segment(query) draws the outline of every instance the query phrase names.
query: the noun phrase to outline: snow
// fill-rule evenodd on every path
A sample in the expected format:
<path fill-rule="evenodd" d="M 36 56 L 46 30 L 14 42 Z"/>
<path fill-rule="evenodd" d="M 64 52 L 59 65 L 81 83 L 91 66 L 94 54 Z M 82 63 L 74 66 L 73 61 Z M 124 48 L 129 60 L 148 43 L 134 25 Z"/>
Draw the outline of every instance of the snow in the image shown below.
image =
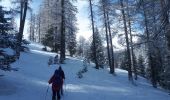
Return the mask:
<path fill-rule="evenodd" d="M 3 52 L 9 55 L 14 55 L 14 50 L 10 48 L 0 48 L 0 50 L 1 50 L 5 51 Z"/>
<path fill-rule="evenodd" d="M 139 80 L 134 82 L 138 85 L 137 86 L 133 85 L 128 81 L 127 72 L 120 69 L 116 69 L 116 76 L 111 75 L 107 69 L 103 69 L 97 70 L 92 67 L 92 65 L 88 65 L 88 72 L 83 74 L 83 78 L 78 80 L 77 76 L 77 72 L 82 68 L 83 62 L 76 58 L 67 57 L 66 64 L 61 65 L 66 75 L 66 79 L 64 85 L 64 95 L 61 100 L 170 100 L 170 95 L 162 90 L 153 88 L 149 82 L 143 78 L 139 78 Z M 42 45 L 33 43 L 29 45 L 30 51 L 31 52 L 23 53 L 22 52 L 21 59 L 13 64 L 12 67 L 15 67 L 19 68 L 19 71 L 6 72 L 0 71 L 0 74 L 4 74 L 6 76 L 0 77 L 0 100 L 46 100 L 51 100 L 51 94 L 52 96 L 51 88 L 47 91 L 48 85 L 48 81 L 51 76 L 56 68 L 58 68 L 58 65 L 52 65 L 48 67 L 47 63 L 50 56 L 54 57 L 57 54 L 49 52 L 41 51 Z M 47 96 L 46 95 L 47 92 Z"/>

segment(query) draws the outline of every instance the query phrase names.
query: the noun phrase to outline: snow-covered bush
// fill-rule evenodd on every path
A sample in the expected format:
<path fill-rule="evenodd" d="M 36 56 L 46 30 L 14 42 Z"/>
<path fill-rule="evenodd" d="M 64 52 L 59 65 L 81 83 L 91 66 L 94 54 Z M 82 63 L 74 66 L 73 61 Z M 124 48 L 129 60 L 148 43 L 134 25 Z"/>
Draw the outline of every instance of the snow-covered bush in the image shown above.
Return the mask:
<path fill-rule="evenodd" d="M 42 48 L 42 51 L 47 51 L 47 50 L 46 46 Z"/>
<path fill-rule="evenodd" d="M 88 67 L 87 63 L 87 59 L 84 59 L 83 62 L 83 68 L 78 71 L 77 74 L 78 78 L 83 78 L 83 73 L 86 73 L 88 70 L 87 65 Z"/>
<path fill-rule="evenodd" d="M 81 70 L 79 70 L 77 74 L 78 78 L 81 78 L 79 79 L 83 78 L 83 75 Z"/>

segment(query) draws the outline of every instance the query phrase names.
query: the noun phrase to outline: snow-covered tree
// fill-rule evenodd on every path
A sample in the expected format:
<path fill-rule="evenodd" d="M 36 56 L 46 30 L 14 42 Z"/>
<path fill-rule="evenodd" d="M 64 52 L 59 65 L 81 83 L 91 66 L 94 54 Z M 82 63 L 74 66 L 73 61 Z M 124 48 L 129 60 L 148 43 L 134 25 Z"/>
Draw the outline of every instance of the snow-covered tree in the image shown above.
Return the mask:
<path fill-rule="evenodd" d="M 45 34 L 45 36 L 42 41 L 42 43 L 44 46 L 48 46 L 52 48 L 53 48 L 54 39 L 53 36 L 53 28 L 52 28 L 48 30 L 47 34 Z"/>
<path fill-rule="evenodd" d="M 142 55 L 139 55 L 137 65 L 137 73 L 141 76 L 145 77 L 145 70 L 144 59 Z"/>
<path fill-rule="evenodd" d="M 120 68 L 128 71 L 128 59 L 126 51 L 124 51 L 123 54 L 123 58 L 121 59 Z"/>
<path fill-rule="evenodd" d="M 29 31 L 30 35 L 29 33 L 29 39 L 30 41 L 34 41 L 35 43 L 36 39 L 36 15 L 31 12 L 30 16 L 29 25 Z"/>
<path fill-rule="evenodd" d="M 114 68 L 114 54 L 112 40 L 111 24 L 110 15 L 111 7 L 110 9 L 111 4 L 112 4 L 110 0 L 99 0 L 99 11 L 102 11 L 102 18 L 104 25 L 103 25 L 105 29 L 106 40 L 107 46 L 108 60 L 109 65 L 110 69 L 110 73 L 113 74 L 115 73 Z"/>
<path fill-rule="evenodd" d="M 95 62 L 95 58 L 93 54 L 93 53 L 96 52 L 96 57 L 98 64 L 99 67 L 102 68 L 103 68 L 104 64 L 105 64 L 104 49 L 103 42 L 102 42 L 100 34 L 97 28 L 96 26 L 95 30 L 93 43 L 92 41 L 90 49 L 90 55 L 89 53 L 91 61 L 94 62 Z M 96 46 L 96 51 L 95 51 L 94 50 L 94 45 L 93 47 L 94 43 L 93 45 L 94 41 Z"/>
<path fill-rule="evenodd" d="M 84 54 L 85 50 L 85 46 L 86 40 L 83 36 L 80 36 L 77 44 L 77 55 L 83 57 L 85 56 L 85 52 Z"/>
<path fill-rule="evenodd" d="M 26 18 L 27 14 L 27 13 L 29 6 L 28 6 L 31 0 L 13 0 L 13 4 L 14 3 L 17 5 L 15 9 L 19 12 L 20 18 L 19 33 L 18 31 L 17 38 L 17 45 L 16 54 L 18 58 L 20 57 L 21 45 L 22 45 L 23 35 L 25 23 Z"/>
<path fill-rule="evenodd" d="M 66 36 L 68 37 L 67 42 L 67 48 L 69 52 L 71 57 L 76 53 L 76 45 L 77 47 L 76 37 L 75 33 L 70 30 L 70 34 L 69 32 L 70 35 Z"/>
<path fill-rule="evenodd" d="M 15 53 L 14 52 L 16 48 L 16 38 L 14 34 L 13 32 L 13 34 L 11 33 L 13 29 L 12 21 L 12 17 L 10 17 L 11 15 L 11 11 L 8 11 L 4 10 L 2 6 L 0 6 L 0 69 L 5 70 L 11 70 L 10 64 L 16 61 Z"/>
<path fill-rule="evenodd" d="M 38 14 L 40 19 L 38 25 L 37 25 L 39 28 L 37 32 L 41 32 L 41 36 L 38 36 L 42 38 L 41 39 L 42 42 L 44 38 L 45 40 L 46 33 L 47 35 L 49 29 L 53 29 L 53 33 L 52 31 L 53 36 L 53 40 L 54 40 L 52 44 L 53 44 L 52 49 L 56 52 L 60 51 L 60 62 L 62 63 L 64 62 L 66 49 L 70 49 L 67 51 L 71 51 L 74 55 L 73 51 L 75 52 L 73 49 L 75 49 L 75 45 L 74 46 L 73 48 L 72 48 L 70 44 L 73 43 L 75 44 L 77 28 L 76 26 L 77 22 L 76 16 L 77 10 L 76 6 L 74 6 L 72 0 L 44 0 L 39 12 L 39 14 Z"/>
<path fill-rule="evenodd" d="M 94 40 L 95 40 L 95 25 L 94 21 L 95 23 L 94 14 L 94 10 L 93 12 L 94 8 L 92 3 L 94 2 L 92 0 L 88 0 L 89 4 L 90 12 L 90 16 L 92 31 L 92 36 L 93 40 L 92 40 L 94 48 L 93 46 L 93 54 L 92 54 L 94 58 L 95 68 L 98 69 L 99 69 L 98 60 L 97 59 L 96 48 L 96 44 Z"/>

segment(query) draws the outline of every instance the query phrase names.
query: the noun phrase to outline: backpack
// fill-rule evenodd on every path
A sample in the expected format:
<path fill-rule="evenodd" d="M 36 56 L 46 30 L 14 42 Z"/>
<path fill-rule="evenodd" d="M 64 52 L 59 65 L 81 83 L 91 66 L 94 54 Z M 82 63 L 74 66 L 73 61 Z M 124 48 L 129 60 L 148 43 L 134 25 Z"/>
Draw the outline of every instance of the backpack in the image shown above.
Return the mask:
<path fill-rule="evenodd" d="M 54 74 L 54 79 L 53 84 L 60 85 L 62 84 L 62 77 L 59 70 L 56 70 Z"/>

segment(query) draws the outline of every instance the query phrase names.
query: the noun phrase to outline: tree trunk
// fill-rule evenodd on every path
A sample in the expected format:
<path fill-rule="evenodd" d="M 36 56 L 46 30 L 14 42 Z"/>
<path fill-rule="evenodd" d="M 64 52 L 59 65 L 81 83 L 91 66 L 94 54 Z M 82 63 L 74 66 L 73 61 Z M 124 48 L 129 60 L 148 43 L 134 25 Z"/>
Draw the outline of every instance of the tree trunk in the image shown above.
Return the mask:
<path fill-rule="evenodd" d="M 111 65 L 112 68 L 110 72 L 111 74 L 115 74 L 115 70 L 114 61 L 114 51 L 112 41 L 112 35 L 110 25 L 110 24 L 109 20 L 110 22 L 109 17 L 108 11 L 106 14 L 107 16 L 107 20 L 109 33 L 110 44 L 111 46 L 110 45 L 111 49 L 110 47 L 111 54 L 111 58 L 112 66 Z"/>
<path fill-rule="evenodd" d="M 94 20 L 93 11 L 92 4 L 91 0 L 89 0 L 90 6 L 91 20 L 92 25 L 92 29 L 93 33 L 92 32 L 93 36 L 93 50 L 94 54 L 92 55 L 94 55 L 96 67 L 94 68 L 99 69 L 98 61 L 97 61 L 96 48 L 95 38 L 94 25 Z"/>
<path fill-rule="evenodd" d="M 111 57 L 110 52 L 109 41 L 108 30 L 108 26 L 106 13 L 106 9 L 104 3 L 104 1 L 102 0 L 103 8 L 104 21 L 105 27 L 106 36 L 107 46 L 108 60 L 109 61 L 110 73 L 113 73 L 112 66 L 111 58 L 110 55 Z"/>
<path fill-rule="evenodd" d="M 129 36 L 130 36 L 130 46 L 131 46 L 131 58 L 132 60 L 131 61 L 132 61 L 132 67 L 134 71 L 134 78 L 135 78 L 135 80 L 137 80 L 137 70 L 136 70 L 136 65 L 134 65 L 135 64 L 135 61 L 134 61 L 135 60 L 135 57 L 134 56 L 136 56 L 134 55 L 134 47 L 133 47 L 133 36 L 132 36 L 131 18 L 130 18 L 130 13 L 129 13 L 129 5 L 127 1 L 127 5 L 128 7 L 127 7 L 127 13 L 128 13 L 128 28 L 129 28 Z M 127 0 L 128 1 L 128 0 Z"/>
<path fill-rule="evenodd" d="M 168 43 L 167 42 L 168 46 L 169 52 L 170 50 L 170 25 L 169 18 L 168 11 L 170 8 L 169 9 L 170 3 L 170 1 L 168 0 L 167 1 L 167 5 L 164 0 L 160 0 L 161 8 L 163 14 L 162 18 L 162 22 L 165 27 L 165 35 L 167 39 Z"/>
<path fill-rule="evenodd" d="M 130 51 L 129 43 L 128 34 L 126 22 L 125 12 L 124 9 L 123 0 L 120 0 L 121 8 L 121 13 L 122 11 L 124 25 L 125 34 L 126 42 L 127 50 L 128 64 L 128 68 L 129 66 L 128 71 L 128 76 L 129 80 L 133 82 L 133 79 L 131 65 L 131 58 L 130 54 L 131 56 Z"/>
<path fill-rule="evenodd" d="M 24 0 L 26 1 L 21 2 L 20 15 L 20 23 L 19 32 L 17 36 L 17 42 L 18 46 L 17 44 L 16 56 L 18 57 L 19 60 L 20 54 L 20 48 L 22 44 L 23 33 L 24 29 L 25 21 L 27 12 L 28 4 L 28 0 Z"/>
<path fill-rule="evenodd" d="M 65 4 L 65 0 L 62 0 L 61 3 L 62 8 L 61 21 L 62 19 L 61 26 L 61 42 L 60 55 L 60 63 L 64 63 L 65 57 L 65 6 L 64 8 Z"/>
<path fill-rule="evenodd" d="M 132 62 L 132 66 L 134 71 L 134 75 L 136 77 L 134 77 L 136 81 L 137 79 L 137 73 L 136 66 L 134 64 L 134 59 L 135 61 L 134 55 L 134 51 L 133 42 L 133 38 L 131 30 L 131 25 L 130 18 L 128 20 L 129 32 L 130 38 L 131 50 Z"/>
<path fill-rule="evenodd" d="M 151 69 L 151 79 L 153 87 L 155 87 L 156 89 L 157 85 L 155 77 L 155 72 L 154 68 L 153 59 L 151 52 L 151 45 L 149 33 L 148 22 L 147 17 L 146 10 L 143 3 L 144 3 L 143 0 L 142 1 L 142 5 L 144 13 L 144 19 L 145 29 L 147 37 L 148 50 L 148 54 L 149 66 Z"/>

